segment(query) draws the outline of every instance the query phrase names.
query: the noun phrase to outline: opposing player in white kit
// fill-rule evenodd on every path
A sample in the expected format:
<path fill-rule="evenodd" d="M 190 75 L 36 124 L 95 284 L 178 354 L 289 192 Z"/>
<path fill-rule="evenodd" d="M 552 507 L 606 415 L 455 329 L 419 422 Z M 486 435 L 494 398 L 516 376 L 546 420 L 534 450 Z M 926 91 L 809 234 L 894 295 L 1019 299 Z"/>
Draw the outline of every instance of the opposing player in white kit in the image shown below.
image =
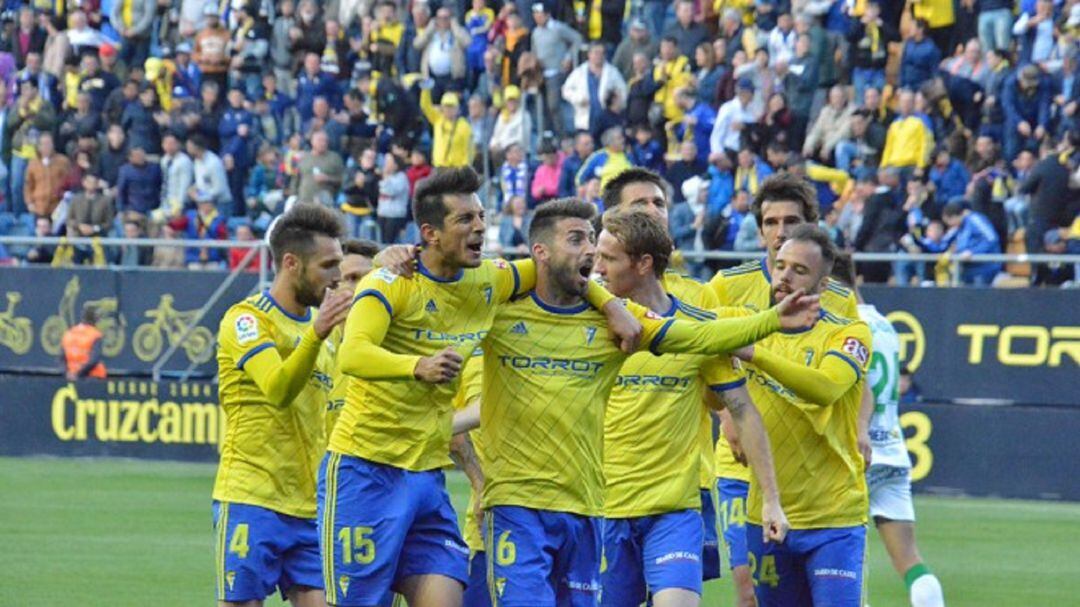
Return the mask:
<path fill-rule="evenodd" d="M 867 380 L 873 391 L 873 411 L 860 413 L 860 424 L 868 418 L 868 432 L 872 453 L 867 473 L 870 513 L 895 569 L 907 584 L 912 607 L 943 607 L 945 603 L 940 582 L 923 562 L 916 545 L 914 530 L 915 517 L 911 491 L 911 465 L 898 415 L 899 393 L 899 337 L 892 325 L 872 304 L 866 304 L 854 283 L 854 268 L 849 256 L 836 261 L 833 277 L 856 292 L 860 319 L 869 325 L 872 337 L 872 354 Z"/>

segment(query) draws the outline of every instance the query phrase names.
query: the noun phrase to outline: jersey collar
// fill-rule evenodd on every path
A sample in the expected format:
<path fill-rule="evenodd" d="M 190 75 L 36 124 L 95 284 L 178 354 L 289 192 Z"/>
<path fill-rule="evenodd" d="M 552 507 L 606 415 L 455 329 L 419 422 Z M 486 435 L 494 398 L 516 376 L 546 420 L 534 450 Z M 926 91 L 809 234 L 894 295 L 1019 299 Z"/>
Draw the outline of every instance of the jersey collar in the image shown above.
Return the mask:
<path fill-rule="evenodd" d="M 767 255 L 760 260 L 761 269 L 767 283 L 771 285 L 771 276 L 768 269 L 767 260 Z"/>
<path fill-rule="evenodd" d="M 530 291 L 530 297 L 534 300 L 535 304 L 545 311 L 556 314 L 567 315 L 578 314 L 590 308 L 589 302 L 584 302 L 575 306 L 565 307 L 555 306 L 544 302 L 538 297 L 535 291 Z"/>
<path fill-rule="evenodd" d="M 311 308 L 307 307 L 305 314 L 302 316 L 297 316 L 284 309 L 274 298 L 268 289 L 263 292 L 263 295 L 284 315 L 290 319 L 299 322 L 308 322 L 311 318 Z"/>
<path fill-rule="evenodd" d="M 459 268 L 459 270 L 452 278 L 444 278 L 433 275 L 425 266 L 419 256 L 417 256 L 417 267 L 420 274 L 435 282 L 442 283 L 451 283 L 459 281 L 463 276 L 464 272 L 464 268 Z"/>

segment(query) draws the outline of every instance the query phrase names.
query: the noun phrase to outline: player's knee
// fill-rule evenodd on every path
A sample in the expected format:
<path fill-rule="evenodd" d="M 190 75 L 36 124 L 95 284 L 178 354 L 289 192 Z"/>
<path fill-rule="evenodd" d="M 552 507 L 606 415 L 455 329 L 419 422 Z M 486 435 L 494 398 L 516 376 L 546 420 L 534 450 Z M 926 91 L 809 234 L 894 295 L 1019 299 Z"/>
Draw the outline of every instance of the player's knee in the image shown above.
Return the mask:
<path fill-rule="evenodd" d="M 699 607 L 701 598 L 697 593 L 686 589 L 671 588 L 661 590 L 654 595 L 652 603 L 655 607 Z"/>

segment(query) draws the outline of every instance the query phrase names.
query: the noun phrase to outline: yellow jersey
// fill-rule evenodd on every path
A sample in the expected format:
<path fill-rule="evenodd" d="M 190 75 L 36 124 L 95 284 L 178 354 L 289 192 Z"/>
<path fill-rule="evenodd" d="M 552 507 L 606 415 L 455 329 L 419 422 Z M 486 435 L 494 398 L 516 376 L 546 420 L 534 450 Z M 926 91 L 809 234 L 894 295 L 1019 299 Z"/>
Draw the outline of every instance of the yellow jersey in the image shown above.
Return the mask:
<path fill-rule="evenodd" d="M 593 516 L 603 516 L 604 480 L 602 460 L 605 405 L 626 356 L 607 336 L 604 316 L 586 304 L 561 308 L 544 303 L 533 293 L 501 307 L 484 344 L 483 399 L 481 410 L 481 427 L 486 450 L 483 506 L 515 506 Z M 664 318 L 636 304 L 628 302 L 628 308 L 645 327 L 641 347 L 656 352 L 679 352 L 716 355 L 753 342 L 779 327 L 779 318 L 772 310 L 744 319 L 697 322 Z"/>
<path fill-rule="evenodd" d="M 482 353 L 477 353 L 469 361 L 462 370 L 460 386 L 454 400 L 454 410 L 466 409 L 474 400 L 481 397 L 483 384 L 482 380 L 483 362 Z M 472 553 L 484 551 L 484 541 L 475 514 L 476 503 L 481 497 L 470 488 L 469 504 L 465 514 L 464 527 L 462 531 L 464 541 Z M 483 470 L 485 453 L 480 428 L 470 431 L 469 436 L 478 459 Z"/>
<path fill-rule="evenodd" d="M 415 380 L 411 374 L 420 357 L 430 356 L 450 346 L 462 356 L 464 366 L 491 327 L 497 308 L 516 294 L 523 284 L 527 289 L 536 282 L 533 262 L 513 264 L 500 260 L 485 260 L 478 268 L 462 269 L 456 277 L 447 280 L 433 275 L 419 262 L 417 272 L 407 279 L 381 267 L 364 277 L 358 285 L 354 306 L 346 322 L 340 357 L 343 372 L 352 376 L 347 382 L 345 402 L 328 444 L 330 451 L 414 471 L 450 467 L 449 449 L 454 397 L 459 388 L 460 377 L 449 383 L 435 384 Z M 400 363 L 400 371 L 383 373 L 382 366 L 370 356 L 372 341 Z M 371 336 L 366 332 L 381 321 L 383 336 Z"/>
<path fill-rule="evenodd" d="M 744 263 L 738 266 L 726 269 L 716 273 L 709 284 L 720 306 L 747 307 L 753 310 L 763 310 L 771 305 L 771 280 L 765 258 Z M 854 319 L 858 318 L 857 302 L 852 291 L 830 280 L 820 299 L 822 308 L 840 317 Z M 715 472 L 718 477 L 750 482 L 751 477 L 750 469 L 736 461 L 725 438 L 721 432 L 716 447 Z"/>
<path fill-rule="evenodd" d="M 604 515 L 608 518 L 631 518 L 689 509 L 700 509 L 700 470 L 703 458 L 701 438 L 704 421 L 710 420 L 703 396 L 703 389 L 727 390 L 746 382 L 740 370 L 729 357 L 682 354 L 653 355 L 647 352 L 633 354 L 623 363 L 609 398 L 604 419 L 603 470 L 605 478 Z M 715 319 L 717 314 L 689 305 L 669 293 L 671 307 L 663 316 L 698 321 Z M 711 443 L 711 423 L 708 429 Z"/>
<path fill-rule="evenodd" d="M 805 401 L 787 387 L 754 364 L 746 364 L 747 382 L 754 403 L 761 413 L 774 456 L 781 503 L 793 529 L 835 528 L 865 524 L 869 507 L 863 460 L 858 451 L 856 439 L 857 418 L 870 356 L 871 333 L 865 322 L 842 319 L 824 312 L 822 318 L 809 330 L 791 333 L 777 332 L 754 346 L 766 349 L 777 357 L 815 370 L 832 357 L 838 357 L 855 369 L 858 379 L 831 405 L 823 406 Z M 748 521 L 761 525 L 762 496 L 758 484 L 751 481 L 747 505 Z"/>
<path fill-rule="evenodd" d="M 331 386 L 330 372 L 333 356 L 331 349 L 314 335 L 315 312 L 309 309 L 305 317 L 296 317 L 282 309 L 266 291 L 234 305 L 225 313 L 218 330 L 219 401 L 226 419 L 226 427 L 212 499 L 225 502 L 250 504 L 299 518 L 314 518 L 316 514 L 316 475 L 325 446 L 323 409 Z M 302 367 L 306 376 L 288 380 L 294 387 L 275 389 L 273 395 L 267 395 L 268 372 L 276 357 L 283 361 L 291 355 L 310 359 Z M 265 351 L 277 352 L 273 357 L 266 355 Z M 291 399 L 281 393 L 295 393 Z"/>
<path fill-rule="evenodd" d="M 341 372 L 340 361 L 336 355 L 340 349 L 343 338 L 343 325 L 338 325 L 331 332 L 326 341 L 328 346 L 335 355 L 331 373 L 332 387 L 327 397 L 324 420 L 325 436 L 330 436 L 343 407 L 349 377 Z"/>
<path fill-rule="evenodd" d="M 676 272 L 667 271 L 662 278 L 662 282 L 666 291 L 681 301 L 701 309 L 714 311 L 721 305 L 712 290 L 704 283 Z M 711 490 L 715 480 L 713 419 L 708 406 L 703 406 L 701 413 L 701 429 L 698 439 L 701 445 L 702 455 L 699 484 L 699 488 Z"/>

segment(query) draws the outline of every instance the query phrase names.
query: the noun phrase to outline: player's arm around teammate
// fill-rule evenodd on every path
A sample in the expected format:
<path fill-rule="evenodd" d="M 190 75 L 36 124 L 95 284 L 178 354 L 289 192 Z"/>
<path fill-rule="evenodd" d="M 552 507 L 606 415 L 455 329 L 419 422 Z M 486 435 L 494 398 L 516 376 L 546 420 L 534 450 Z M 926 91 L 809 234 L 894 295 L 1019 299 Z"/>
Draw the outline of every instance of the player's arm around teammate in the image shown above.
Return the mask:
<path fill-rule="evenodd" d="M 642 335 L 642 325 L 625 308 L 621 301 L 599 285 L 591 282 L 584 298 L 593 306 L 605 314 L 609 332 L 625 353 L 635 352 Z M 420 247 L 412 245 L 394 245 L 383 249 L 375 259 L 375 263 L 395 273 L 406 277 L 412 274 L 420 254 Z M 536 264 L 531 258 L 512 262 L 511 264 L 519 277 L 520 283 L 517 292 L 528 292 L 536 286 Z"/>

